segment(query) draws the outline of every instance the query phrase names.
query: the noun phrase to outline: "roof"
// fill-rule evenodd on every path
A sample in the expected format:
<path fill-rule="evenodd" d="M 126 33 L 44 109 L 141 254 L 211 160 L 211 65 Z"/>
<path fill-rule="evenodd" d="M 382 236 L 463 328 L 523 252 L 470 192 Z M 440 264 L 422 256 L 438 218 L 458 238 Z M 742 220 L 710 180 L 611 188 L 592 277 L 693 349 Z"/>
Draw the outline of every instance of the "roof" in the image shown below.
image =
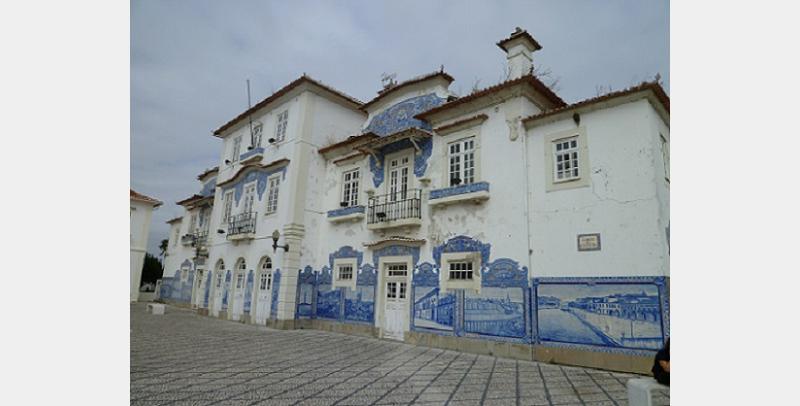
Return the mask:
<path fill-rule="evenodd" d="M 218 166 L 215 166 L 215 167 L 207 169 L 205 171 L 198 175 L 197 179 L 200 180 L 201 180 L 208 175 L 212 173 L 218 172 Z"/>
<path fill-rule="evenodd" d="M 462 105 L 466 103 L 497 92 L 520 84 L 526 83 L 531 85 L 541 94 L 558 107 L 567 105 L 564 101 L 538 79 L 533 74 L 525 75 L 519 78 L 503 82 L 472 93 L 468 95 L 443 104 L 437 107 L 416 115 L 417 118 L 424 119 L 436 113 L 455 107 Z"/>
<path fill-rule="evenodd" d="M 333 88 L 313 79 L 304 74 L 302 76 L 285 86 L 252 107 L 248 109 L 214 131 L 213 135 L 218 136 L 223 132 L 240 122 L 256 111 L 264 107 L 288 93 L 292 90 L 304 83 L 308 83 L 323 89 L 346 103 L 357 109 L 362 107 L 363 103 L 357 99 Z"/>
<path fill-rule="evenodd" d="M 345 146 L 350 144 L 375 138 L 379 138 L 378 135 L 370 132 L 351 136 L 344 140 L 318 149 L 318 153 L 322 154 L 326 153 L 334 149 Z"/>
<path fill-rule="evenodd" d="M 412 78 L 388 88 L 380 90 L 377 96 L 363 105 L 359 108 L 364 111 L 377 102 L 386 96 L 402 88 L 440 76 L 450 83 L 454 81 L 454 78 L 442 69 L 442 70 L 419 76 Z"/>
<path fill-rule="evenodd" d="M 176 204 L 181 205 L 187 205 L 195 202 L 200 200 L 204 198 L 204 196 L 199 194 L 195 194 L 190 197 L 177 202 L 176 203 Z"/>
<path fill-rule="evenodd" d="M 524 39 L 530 41 L 534 47 L 534 50 L 539 50 L 543 48 L 526 30 L 522 30 L 520 27 L 516 27 L 515 31 L 508 37 L 498 42 L 497 46 L 507 52 L 506 44 L 514 40 L 519 39 Z"/>
<path fill-rule="evenodd" d="M 537 120 L 563 113 L 573 111 L 581 108 L 613 99 L 634 94 L 638 92 L 652 91 L 656 99 L 661 103 L 668 114 L 670 110 L 670 98 L 658 82 L 644 82 L 636 86 L 619 91 L 609 93 L 596 97 L 577 102 L 572 104 L 544 111 L 538 114 L 524 118 L 522 123 L 527 124 Z"/>
<path fill-rule="evenodd" d="M 168 224 L 181 220 L 183 217 L 184 216 L 180 216 L 176 217 L 165 222 Z"/>
<path fill-rule="evenodd" d="M 368 247 L 372 247 L 387 243 L 397 242 L 413 244 L 417 244 L 422 245 L 427 241 L 424 239 L 417 239 L 399 236 L 391 236 L 384 239 L 372 242 L 364 243 L 363 242 L 363 246 Z"/>
<path fill-rule="evenodd" d="M 130 188 L 130 199 L 133 200 L 145 203 L 153 204 L 153 207 L 158 207 L 163 203 L 158 200 L 148 196 L 141 194 L 137 192 Z"/>

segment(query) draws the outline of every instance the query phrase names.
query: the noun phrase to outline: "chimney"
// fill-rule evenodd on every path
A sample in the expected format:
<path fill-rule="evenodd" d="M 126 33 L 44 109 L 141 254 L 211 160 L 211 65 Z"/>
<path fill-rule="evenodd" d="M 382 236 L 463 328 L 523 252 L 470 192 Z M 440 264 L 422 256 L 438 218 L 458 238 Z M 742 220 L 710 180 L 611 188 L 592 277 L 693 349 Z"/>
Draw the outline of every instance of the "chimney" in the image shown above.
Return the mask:
<path fill-rule="evenodd" d="M 507 53 L 508 68 L 508 75 L 507 80 L 511 80 L 516 79 L 531 73 L 533 67 L 532 60 L 532 53 L 542 48 L 538 42 L 526 31 L 521 29 L 520 27 L 516 27 L 515 31 L 507 38 L 500 41 L 496 44 Z"/>

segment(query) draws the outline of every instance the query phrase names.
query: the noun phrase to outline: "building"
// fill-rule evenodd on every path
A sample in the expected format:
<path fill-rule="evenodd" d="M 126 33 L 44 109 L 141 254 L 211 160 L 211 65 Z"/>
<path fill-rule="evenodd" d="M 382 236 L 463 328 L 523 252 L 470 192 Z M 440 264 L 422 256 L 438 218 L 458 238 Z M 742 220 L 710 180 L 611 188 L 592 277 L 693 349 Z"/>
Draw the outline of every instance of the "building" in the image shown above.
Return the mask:
<path fill-rule="evenodd" d="M 318 328 L 452 348 L 465 348 L 463 340 L 487 343 L 495 354 L 592 365 L 621 370 L 648 370 L 652 353 L 638 349 L 539 339 L 538 323 L 550 320 L 542 311 L 559 312 L 558 304 L 570 301 L 550 295 L 546 309 L 537 309 L 538 290 L 553 286 L 584 290 L 613 283 L 647 285 L 657 290 L 664 322 L 658 329 L 663 337 L 668 337 L 669 98 L 658 83 L 648 83 L 569 105 L 532 74 L 534 52 L 543 48 L 528 32 L 518 29 L 497 44 L 508 62 L 508 78 L 501 83 L 459 98 L 448 88 L 454 78 L 442 69 L 398 83 L 388 80 L 375 98 L 365 103 L 304 75 L 213 131 L 222 143 L 218 166 L 201 174 L 198 193 L 180 202 L 187 212 L 173 221 L 161 297 L 217 317 L 284 328 Z M 465 301 L 490 300 L 516 297 L 514 328 L 472 329 L 463 321 Z M 454 299 L 453 322 L 434 329 L 415 325 L 412 306 L 433 289 Z M 312 292 L 313 303 L 298 304 Z M 574 354 L 594 354 L 583 362 Z M 480 325 L 502 325 L 487 319 Z"/>
<path fill-rule="evenodd" d="M 150 224 L 153 210 L 163 203 L 155 199 L 136 192 L 130 188 L 130 302 L 137 301 L 139 297 L 139 290 L 141 283 L 141 277 L 148 240 Z"/>

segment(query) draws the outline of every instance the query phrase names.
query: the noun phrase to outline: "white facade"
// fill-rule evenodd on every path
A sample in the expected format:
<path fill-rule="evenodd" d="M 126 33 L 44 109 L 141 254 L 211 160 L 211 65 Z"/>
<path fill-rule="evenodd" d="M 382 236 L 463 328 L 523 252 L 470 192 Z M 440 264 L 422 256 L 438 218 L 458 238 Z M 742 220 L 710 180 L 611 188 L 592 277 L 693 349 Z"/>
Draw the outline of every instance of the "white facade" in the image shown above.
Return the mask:
<path fill-rule="evenodd" d="M 137 301 L 139 296 L 139 290 L 144 259 L 148 242 L 150 224 L 152 216 L 152 211 L 162 203 L 147 196 L 142 195 L 131 190 L 130 193 L 130 301 Z"/>
<path fill-rule="evenodd" d="M 614 341 L 614 332 L 605 331 L 602 344 L 623 352 L 668 336 L 668 304 L 662 281 L 669 276 L 669 184 L 668 177 L 669 99 L 655 83 L 569 105 L 529 74 L 533 52 L 541 48 L 526 32 L 519 30 L 497 45 L 508 52 L 509 81 L 458 99 L 447 89 L 453 78 L 441 71 L 391 85 L 365 105 L 304 75 L 214 132 L 223 141 L 218 168 L 200 175 L 203 192 L 181 202 L 188 211 L 172 223 L 165 278 L 176 276 L 161 296 L 208 310 L 212 315 L 253 322 L 316 319 L 373 326 L 385 338 L 404 339 L 410 331 L 545 345 L 547 315 L 539 314 L 539 326 L 532 325 L 538 310 L 534 296 L 549 306 L 559 301 L 545 294 L 551 282 L 582 293 L 583 298 L 564 292 L 561 310 L 579 318 L 587 300 L 612 300 L 641 309 L 649 299 L 661 301 L 658 336 L 627 335 Z M 525 319 L 524 327 L 479 317 L 493 306 L 501 306 Z M 441 319 L 425 321 L 428 292 L 434 285 L 440 294 L 434 302 Z M 205 240 L 197 219 L 202 208 L 210 212 Z M 580 286 L 594 284 L 593 277 L 603 286 L 594 297 Z M 558 156 L 571 163 L 558 180 Z M 273 249 L 273 231 L 281 233 L 277 244 L 289 247 Z M 250 119 L 254 123 L 256 143 L 251 150 Z M 508 282 L 516 273 L 524 274 L 522 281 Z M 639 310 L 633 317 L 649 317 Z"/>

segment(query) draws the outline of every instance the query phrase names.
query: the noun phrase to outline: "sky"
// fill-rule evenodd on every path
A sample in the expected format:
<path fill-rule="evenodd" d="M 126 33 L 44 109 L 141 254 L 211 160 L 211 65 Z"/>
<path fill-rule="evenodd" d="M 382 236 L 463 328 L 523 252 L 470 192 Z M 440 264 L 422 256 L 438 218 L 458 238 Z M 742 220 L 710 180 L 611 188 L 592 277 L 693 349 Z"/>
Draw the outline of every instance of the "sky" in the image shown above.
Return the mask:
<path fill-rule="evenodd" d="M 395 72 L 398 81 L 443 68 L 456 79 L 449 88 L 459 95 L 500 82 L 506 65 L 505 54 L 496 44 L 519 26 L 529 32 L 544 48 L 532 54 L 534 67 L 552 72 L 545 82 L 558 78 L 556 93 L 569 104 L 598 95 L 598 91 L 619 90 L 659 76 L 669 94 L 669 3 L 665 1 L 376 1 L 247 1 L 225 2 L 203 0 L 131 1 L 130 83 L 131 87 L 131 188 L 165 202 L 153 214 L 147 251 L 157 255 L 160 240 L 168 238 L 167 220 L 183 214 L 183 207 L 174 204 L 202 189 L 196 175 L 220 163 L 221 141 L 211 133 L 247 108 L 246 79 L 250 80 L 253 105 L 304 73 L 364 102 L 373 98 L 381 87 L 381 74 Z"/>

